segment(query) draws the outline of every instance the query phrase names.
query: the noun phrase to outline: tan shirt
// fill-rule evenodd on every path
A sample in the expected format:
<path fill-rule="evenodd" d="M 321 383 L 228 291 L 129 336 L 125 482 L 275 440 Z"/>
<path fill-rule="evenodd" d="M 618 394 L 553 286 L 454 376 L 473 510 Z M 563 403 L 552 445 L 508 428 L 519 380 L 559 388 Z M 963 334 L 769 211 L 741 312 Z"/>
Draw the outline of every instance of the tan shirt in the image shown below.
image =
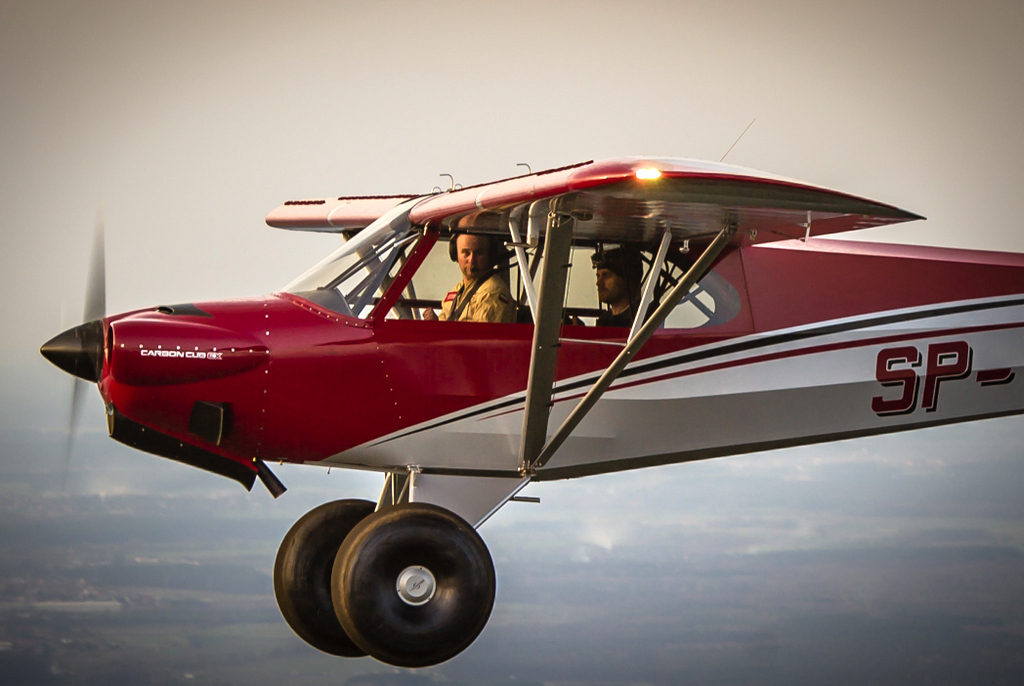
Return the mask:
<path fill-rule="evenodd" d="M 507 284 L 498 275 L 494 274 L 478 288 L 455 321 L 470 322 L 514 323 L 516 310 Z M 461 304 L 464 293 L 474 285 L 466 286 L 464 281 L 460 281 L 455 288 L 446 295 L 442 304 L 442 311 L 438 319 L 448 322 L 451 312 Z"/>

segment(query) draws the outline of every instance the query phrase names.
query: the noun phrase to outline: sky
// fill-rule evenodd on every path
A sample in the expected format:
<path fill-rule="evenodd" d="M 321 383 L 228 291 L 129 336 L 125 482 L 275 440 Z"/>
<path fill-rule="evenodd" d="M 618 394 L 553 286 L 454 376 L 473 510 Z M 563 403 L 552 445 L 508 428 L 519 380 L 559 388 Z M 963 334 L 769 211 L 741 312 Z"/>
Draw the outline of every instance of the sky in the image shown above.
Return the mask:
<path fill-rule="evenodd" d="M 107 311 L 271 293 L 337 246 L 337 238 L 269 229 L 262 217 L 285 200 L 315 196 L 429 192 L 448 173 L 464 185 L 515 175 L 522 161 L 536 170 L 592 159 L 644 154 L 719 160 L 753 120 L 725 160 L 875 199 L 927 216 L 927 222 L 861 232 L 858 239 L 1024 252 L 1024 87 L 1024 5 L 1010 2 L 463 2 L 0 2 L 0 288 L 0 498 L 58 496 L 70 380 L 38 355 L 38 346 L 80 320 L 93 227 L 102 212 L 107 233 Z M 1021 419 L 1004 420 L 532 487 L 543 499 L 542 506 L 506 508 L 482 529 L 510 589 L 482 641 L 441 676 L 467 678 L 504 627 L 526 627 L 560 645 L 527 599 L 538 593 L 515 574 L 536 575 L 523 556 L 543 560 L 562 574 L 553 587 L 603 599 L 603 582 L 661 588 L 677 569 L 704 579 L 690 564 L 755 564 L 755 557 L 792 584 L 802 578 L 778 555 L 850 553 L 851 578 L 843 583 L 822 572 L 809 586 L 836 584 L 853 616 L 874 617 L 913 601 L 943 613 L 966 600 L 951 580 L 931 599 L 911 598 L 908 590 L 930 564 L 905 560 L 879 573 L 858 550 L 1004 551 L 1024 551 L 1024 513 L 1018 505 Z M 106 439 L 99 395 L 90 395 L 72 462 L 71 496 L 125 497 L 146 493 L 210 498 L 235 508 L 235 486 L 128 450 Z M 373 496 L 378 484 L 368 476 L 286 469 L 282 477 L 293 489 L 279 504 L 254 491 L 248 498 L 284 523 L 328 498 Z M 992 620 L 1020 627 L 1024 611 L 1018 586 L 984 555 L 970 564 L 991 592 Z M 709 595 L 819 617 L 794 598 L 791 605 L 769 587 L 703 570 L 720 584 Z M 660 606 L 653 590 L 633 603 L 565 603 L 613 625 L 641 626 Z M 763 621 L 781 675 L 798 631 L 768 612 Z M 673 680 L 683 668 L 664 649 L 644 654 L 648 681 Z M 697 682 L 729 682 L 713 657 L 702 656 L 690 673 Z M 702 616 L 720 638 L 725 615 L 720 604 Z M 675 636 L 672 618 L 658 617 L 678 646 L 707 640 Z M 568 659 L 552 673 L 568 682 L 581 674 Z M 532 643 L 521 648 L 528 657 L 544 652 Z M 535 538 L 522 533 L 531 526 L 550 533 Z M 683 595 L 698 603 L 695 586 Z"/>

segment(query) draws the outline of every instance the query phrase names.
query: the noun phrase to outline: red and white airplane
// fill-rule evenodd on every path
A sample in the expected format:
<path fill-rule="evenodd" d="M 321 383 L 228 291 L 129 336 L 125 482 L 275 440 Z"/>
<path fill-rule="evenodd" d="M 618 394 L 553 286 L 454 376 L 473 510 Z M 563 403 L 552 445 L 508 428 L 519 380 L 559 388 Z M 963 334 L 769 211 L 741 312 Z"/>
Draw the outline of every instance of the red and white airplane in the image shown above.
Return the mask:
<path fill-rule="evenodd" d="M 825 235 L 921 218 L 893 206 L 739 167 L 690 160 L 628 158 L 589 162 L 424 196 L 341 197 L 287 202 L 266 217 L 269 225 L 285 229 L 341 233 L 345 244 L 277 294 L 251 299 L 164 306 L 109 316 L 103 312 L 102 267 L 93 270 L 85 323 L 45 343 L 41 352 L 57 366 L 100 387 L 112 439 L 234 479 L 250 488 L 259 477 L 276 497 L 285 490 L 266 464 L 283 461 L 378 471 L 385 481 L 378 503 L 341 499 L 308 512 L 290 531 L 278 552 L 274 582 L 281 613 L 298 635 L 317 648 L 336 655 L 373 657 L 400 666 L 426 666 L 449 659 L 471 644 L 489 619 L 495 591 L 494 564 L 476 528 L 532 481 L 562 479 L 1024 413 L 1024 384 L 1014 379 L 1024 362 L 1024 255 L 817 239 Z M 448 256 L 453 233 L 491 234 L 503 240 L 518 324 L 426 321 L 421 308 L 436 307 L 458 275 Z M 599 309 L 589 257 L 596 248 L 631 244 L 644 258 L 642 293 L 631 328 L 592 325 Z"/>

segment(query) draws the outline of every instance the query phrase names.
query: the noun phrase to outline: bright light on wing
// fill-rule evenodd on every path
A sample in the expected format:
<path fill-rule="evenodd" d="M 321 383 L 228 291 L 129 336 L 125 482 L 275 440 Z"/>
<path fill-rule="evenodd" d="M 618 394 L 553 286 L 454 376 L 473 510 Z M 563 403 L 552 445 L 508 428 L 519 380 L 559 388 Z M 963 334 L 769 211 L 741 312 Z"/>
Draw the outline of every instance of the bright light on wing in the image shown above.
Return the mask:
<path fill-rule="evenodd" d="M 652 168 L 642 168 L 637 170 L 635 174 L 638 179 L 645 180 L 655 179 L 661 176 L 661 172 L 659 170 Z"/>

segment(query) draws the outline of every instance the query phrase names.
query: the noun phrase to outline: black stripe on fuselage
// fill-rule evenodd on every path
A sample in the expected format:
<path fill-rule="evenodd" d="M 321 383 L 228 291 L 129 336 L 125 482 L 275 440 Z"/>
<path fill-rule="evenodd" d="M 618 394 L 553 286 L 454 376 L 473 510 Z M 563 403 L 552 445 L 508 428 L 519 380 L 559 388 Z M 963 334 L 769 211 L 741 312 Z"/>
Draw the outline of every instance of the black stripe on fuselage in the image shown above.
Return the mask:
<path fill-rule="evenodd" d="M 977 304 L 954 305 L 931 310 L 878 316 L 874 318 L 834 323 L 805 330 L 782 333 L 776 335 L 730 343 L 699 351 L 680 353 L 653 361 L 632 363 L 619 375 L 618 380 L 674 366 L 711 359 L 716 357 L 856 330 L 934 317 L 1024 305 L 1024 297 L 1012 300 Z M 393 436 L 374 445 L 379 445 L 463 420 L 522 405 L 526 394 L 518 395 L 493 405 L 481 406 L 458 415 L 449 417 Z M 593 385 L 604 370 L 567 384 L 557 384 L 554 393 L 559 395 Z"/>

